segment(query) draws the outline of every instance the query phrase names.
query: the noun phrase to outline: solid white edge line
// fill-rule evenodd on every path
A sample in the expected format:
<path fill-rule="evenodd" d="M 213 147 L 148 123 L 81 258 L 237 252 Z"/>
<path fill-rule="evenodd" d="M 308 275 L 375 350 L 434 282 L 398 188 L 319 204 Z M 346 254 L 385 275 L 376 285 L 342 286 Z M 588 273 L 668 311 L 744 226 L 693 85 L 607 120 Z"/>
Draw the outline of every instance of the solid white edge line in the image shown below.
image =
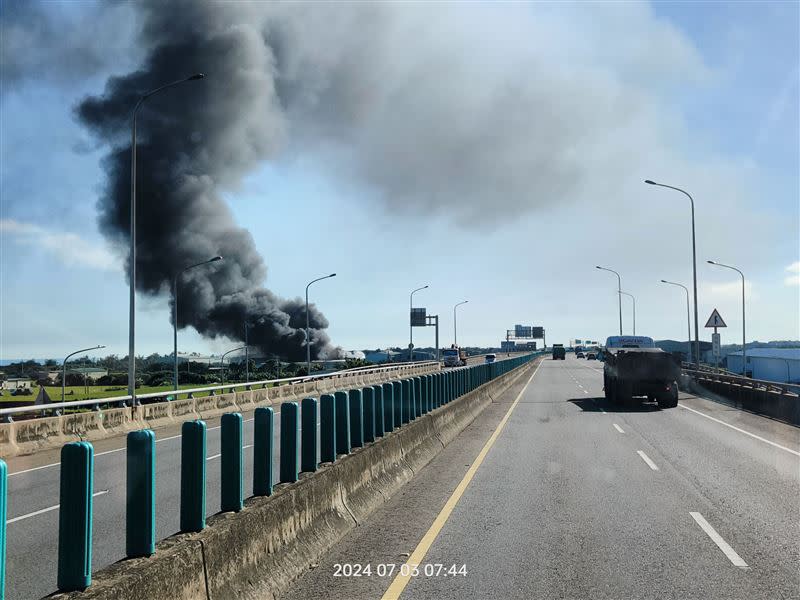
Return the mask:
<path fill-rule="evenodd" d="M 734 566 L 741 568 L 748 568 L 748 565 L 738 554 L 719 534 L 705 519 L 700 512 L 690 512 L 690 515 L 726 556 Z"/>
<path fill-rule="evenodd" d="M 618 424 L 614 423 L 613 422 L 613 427 L 620 433 L 624 434 L 625 433 L 624 431 Z"/>
<path fill-rule="evenodd" d="M 32 517 L 59 509 L 60 505 L 55 505 L 50 507 L 36 511 L 10 519 L 6 521 L 6 525 Z M 110 490 L 101 490 L 103 491 L 96 492 L 92 494 L 92 498 L 107 494 L 108 494 Z"/>
<path fill-rule="evenodd" d="M 737 427 L 699 411 L 679 403 L 678 406 L 718 423 L 770 445 L 800 457 L 800 452 L 788 448 L 747 431 Z"/>
<path fill-rule="evenodd" d="M 657 471 L 659 470 L 658 466 L 642 451 L 637 449 L 637 453 L 652 470 Z"/>

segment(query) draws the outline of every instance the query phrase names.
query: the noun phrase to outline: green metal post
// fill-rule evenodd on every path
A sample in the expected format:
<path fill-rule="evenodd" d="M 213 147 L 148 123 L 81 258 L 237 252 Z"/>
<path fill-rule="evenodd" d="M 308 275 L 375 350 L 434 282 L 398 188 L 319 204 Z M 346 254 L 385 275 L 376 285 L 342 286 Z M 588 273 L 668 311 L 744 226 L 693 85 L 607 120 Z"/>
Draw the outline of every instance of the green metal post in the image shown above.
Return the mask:
<path fill-rule="evenodd" d="M 362 389 L 363 412 L 363 442 L 375 442 L 375 425 L 376 417 L 374 387 L 366 387 Z"/>
<path fill-rule="evenodd" d="M 413 402 L 414 402 L 412 381 L 409 379 L 403 379 L 402 382 L 402 423 L 405 424 L 409 423 L 412 418 Z"/>
<path fill-rule="evenodd" d="M 383 437 L 385 434 L 385 414 L 383 388 L 383 385 L 373 386 L 373 396 L 375 400 L 374 409 L 374 417 L 375 438 Z"/>
<path fill-rule="evenodd" d="M 422 389 L 422 377 L 418 376 L 412 379 L 412 383 L 414 388 L 414 404 L 413 413 L 415 418 L 422 416 L 423 412 L 423 408 L 422 404 L 423 400 Z"/>
<path fill-rule="evenodd" d="M 260 407 L 255 410 L 254 417 L 253 462 L 253 495 L 258 496 L 268 496 L 272 494 L 273 487 L 274 429 L 274 413 L 272 407 Z"/>
<path fill-rule="evenodd" d="M 60 498 L 57 587 L 60 592 L 68 592 L 86 589 L 91 583 L 92 549 L 93 487 L 94 454 L 92 445 L 86 442 L 73 442 L 63 446 L 61 452 Z"/>
<path fill-rule="evenodd" d="M 384 431 L 388 433 L 394 430 L 396 421 L 395 419 L 394 387 L 393 383 L 385 383 L 381 385 L 383 392 L 384 424 Z"/>
<path fill-rule="evenodd" d="M 318 404 L 316 398 L 304 398 L 301 404 L 301 472 L 312 472 L 317 470 L 318 466 L 317 421 Z"/>
<path fill-rule="evenodd" d="M 393 391 L 393 399 L 394 415 L 393 419 L 394 427 L 397 428 L 401 427 L 404 422 L 403 419 L 403 386 L 401 381 L 392 381 Z"/>
<path fill-rule="evenodd" d="M 335 399 L 333 395 L 329 394 L 323 394 L 320 399 L 320 419 L 321 423 L 320 430 L 320 458 L 321 462 L 334 462 L 337 454 L 336 431 L 336 420 Z"/>
<path fill-rule="evenodd" d="M 180 513 L 180 532 L 201 532 L 205 527 L 206 495 L 206 424 L 203 420 L 187 421 L 182 424 L 181 468 Z"/>
<path fill-rule="evenodd" d="M 281 407 L 280 459 L 280 483 L 289 483 L 296 482 L 299 477 L 298 450 L 299 412 L 299 408 L 297 402 L 282 402 Z"/>
<path fill-rule="evenodd" d="M 244 501 L 243 484 L 243 421 L 241 413 L 227 413 L 222 415 L 221 422 L 221 498 L 220 511 L 225 512 L 238 512 L 242 510 Z"/>
<path fill-rule="evenodd" d="M 351 389 L 348 394 L 349 398 L 350 431 L 351 439 L 351 444 L 353 448 L 363 447 L 364 437 L 364 417 L 362 391 L 359 389 Z"/>
<path fill-rule="evenodd" d="M 349 407 L 349 400 L 347 392 L 341 391 L 335 392 L 336 418 L 336 432 L 337 454 L 349 454 L 351 449 L 351 437 Z"/>
<path fill-rule="evenodd" d="M 130 432 L 127 436 L 126 473 L 126 557 L 131 558 L 152 555 L 155 551 L 156 523 L 155 500 L 155 434 L 151 429 Z"/>

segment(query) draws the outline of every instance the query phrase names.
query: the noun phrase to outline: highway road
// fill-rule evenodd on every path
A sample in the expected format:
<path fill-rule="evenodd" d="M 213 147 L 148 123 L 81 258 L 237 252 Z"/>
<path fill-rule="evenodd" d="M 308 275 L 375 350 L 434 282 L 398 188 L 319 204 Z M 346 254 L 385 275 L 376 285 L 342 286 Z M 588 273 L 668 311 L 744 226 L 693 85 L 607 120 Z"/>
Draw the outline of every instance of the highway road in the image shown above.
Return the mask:
<path fill-rule="evenodd" d="M 58 531 L 59 480 L 59 451 L 48 451 L 9 460 L 7 535 L 7 597 L 12 600 L 40 598 L 56 590 Z M 125 557 L 125 437 L 121 437 L 95 442 L 93 572 Z M 157 429 L 157 472 L 156 477 L 157 535 L 160 540 L 179 531 L 180 474 L 180 426 Z M 220 504 L 220 438 L 219 419 L 208 420 L 207 445 L 207 515 L 218 513 Z M 244 414 L 245 497 L 252 496 L 252 459 L 253 427 L 252 412 Z M 280 410 L 275 410 L 274 477 L 278 479 L 280 420 Z M 477 357 L 470 362 L 482 362 L 484 357 Z"/>
<path fill-rule="evenodd" d="M 679 407 L 661 411 L 654 405 L 624 409 L 608 405 L 602 397 L 602 364 L 568 356 L 566 361 L 543 360 L 533 378 L 508 391 L 392 498 L 350 534 L 312 570 L 298 580 L 282 600 L 403 598 L 408 599 L 615 599 L 634 598 L 709 599 L 800 598 L 800 437 L 798 428 L 682 393 Z M 410 564 L 419 564 L 419 575 L 396 576 Z"/>

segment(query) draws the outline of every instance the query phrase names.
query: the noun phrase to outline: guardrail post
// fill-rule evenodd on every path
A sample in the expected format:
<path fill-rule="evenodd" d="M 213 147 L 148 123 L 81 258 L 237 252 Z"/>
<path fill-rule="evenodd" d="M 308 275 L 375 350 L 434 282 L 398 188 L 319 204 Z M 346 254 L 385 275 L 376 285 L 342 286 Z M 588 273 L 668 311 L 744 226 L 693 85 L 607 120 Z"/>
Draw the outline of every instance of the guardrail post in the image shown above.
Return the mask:
<path fill-rule="evenodd" d="M 298 450 L 299 408 L 297 402 L 282 402 L 281 407 L 280 459 L 280 483 L 290 483 L 295 482 L 299 479 Z"/>
<path fill-rule="evenodd" d="M 335 392 L 336 415 L 336 435 L 337 455 L 349 454 L 351 449 L 350 415 L 349 414 L 349 401 L 347 392 L 341 391 Z"/>
<path fill-rule="evenodd" d="M 206 491 L 206 423 L 201 420 L 183 422 L 182 428 L 180 512 L 180 532 L 199 532 L 205 528 Z"/>
<path fill-rule="evenodd" d="M 394 427 L 397 428 L 401 427 L 403 423 L 403 385 L 401 381 L 396 381 L 392 383 L 393 389 L 393 402 L 394 414 L 393 419 Z"/>
<path fill-rule="evenodd" d="M 335 461 L 337 452 L 336 433 L 336 418 L 335 399 L 333 395 L 329 394 L 323 394 L 320 398 L 320 461 L 333 463 Z"/>
<path fill-rule="evenodd" d="M 364 437 L 364 417 L 362 391 L 359 389 L 351 389 L 348 394 L 349 398 L 350 431 L 351 437 L 351 446 L 355 448 L 363 447 Z"/>
<path fill-rule="evenodd" d="M 304 398 L 301 404 L 301 472 L 312 472 L 318 469 L 317 421 L 318 401 L 314 398 Z"/>
<path fill-rule="evenodd" d="M 427 413 L 433 410 L 433 376 L 430 374 L 428 374 L 423 377 L 424 391 L 425 389 L 424 400 L 424 413 Z"/>
<path fill-rule="evenodd" d="M 272 494 L 273 484 L 274 430 L 274 413 L 272 407 L 259 407 L 254 411 L 253 470 L 253 495 L 258 496 L 268 496 Z"/>
<path fill-rule="evenodd" d="M 243 421 L 241 413 L 224 413 L 221 418 L 221 498 L 220 511 L 225 512 L 238 512 L 242 510 L 244 501 L 243 492 Z"/>
<path fill-rule="evenodd" d="M 442 373 L 438 372 L 433 375 L 434 399 L 434 409 L 440 407 L 442 402 Z"/>
<path fill-rule="evenodd" d="M 152 555 L 155 551 L 156 522 L 155 517 L 155 434 L 151 429 L 130 432 L 127 436 L 126 495 L 126 557 L 131 558 Z"/>
<path fill-rule="evenodd" d="M 0 458 L 0 600 L 4 600 L 5 580 L 6 550 L 6 531 L 7 509 L 7 464 Z"/>
<path fill-rule="evenodd" d="M 60 592 L 83 590 L 91 585 L 93 496 L 93 465 L 94 454 L 92 445 L 86 442 L 73 442 L 63 446 L 61 452 L 60 501 L 57 586 Z"/>
<path fill-rule="evenodd" d="M 363 439 L 364 443 L 375 441 L 376 433 L 376 419 L 378 415 L 376 411 L 375 392 L 375 388 L 371 387 L 366 387 L 362 389 L 363 411 Z"/>
<path fill-rule="evenodd" d="M 415 419 L 423 415 L 423 412 L 422 376 L 417 376 L 412 379 L 414 390 L 414 406 L 413 413 Z"/>
<path fill-rule="evenodd" d="M 412 418 L 413 402 L 414 402 L 413 393 L 413 386 L 410 379 L 405 379 L 401 381 L 402 387 L 402 423 L 405 424 L 409 423 Z"/>
<path fill-rule="evenodd" d="M 388 433 L 394 430 L 395 426 L 394 391 L 394 385 L 391 383 L 385 383 L 380 386 L 383 394 L 383 414 L 384 432 Z"/>

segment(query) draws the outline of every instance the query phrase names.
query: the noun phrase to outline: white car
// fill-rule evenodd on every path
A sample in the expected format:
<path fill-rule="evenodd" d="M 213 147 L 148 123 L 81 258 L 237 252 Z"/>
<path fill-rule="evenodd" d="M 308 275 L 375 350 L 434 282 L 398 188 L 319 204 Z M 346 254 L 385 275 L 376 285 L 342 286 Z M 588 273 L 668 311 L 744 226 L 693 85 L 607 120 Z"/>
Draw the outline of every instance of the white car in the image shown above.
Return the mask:
<path fill-rule="evenodd" d="M 488 354 L 486 355 L 485 356 L 485 362 L 486 364 L 490 363 L 494 363 L 496 360 L 496 355 L 494 354 Z"/>

